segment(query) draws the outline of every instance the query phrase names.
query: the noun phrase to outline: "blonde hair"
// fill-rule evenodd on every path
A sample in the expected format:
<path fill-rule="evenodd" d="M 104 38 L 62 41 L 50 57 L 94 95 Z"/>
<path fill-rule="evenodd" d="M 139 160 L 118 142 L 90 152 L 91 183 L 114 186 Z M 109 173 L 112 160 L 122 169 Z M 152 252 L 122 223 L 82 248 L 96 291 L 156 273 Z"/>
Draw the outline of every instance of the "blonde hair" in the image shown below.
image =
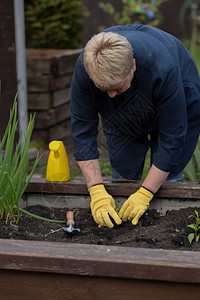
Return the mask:
<path fill-rule="evenodd" d="M 111 32 L 103 32 L 93 36 L 88 42 L 85 47 L 84 56 L 84 65 L 87 72 L 89 76 L 94 82 L 97 87 L 104 89 L 108 89 L 115 85 L 117 85 L 124 81 L 125 78 L 129 73 L 133 64 L 133 50 L 131 45 L 128 40 L 124 37 L 118 34 Z"/>

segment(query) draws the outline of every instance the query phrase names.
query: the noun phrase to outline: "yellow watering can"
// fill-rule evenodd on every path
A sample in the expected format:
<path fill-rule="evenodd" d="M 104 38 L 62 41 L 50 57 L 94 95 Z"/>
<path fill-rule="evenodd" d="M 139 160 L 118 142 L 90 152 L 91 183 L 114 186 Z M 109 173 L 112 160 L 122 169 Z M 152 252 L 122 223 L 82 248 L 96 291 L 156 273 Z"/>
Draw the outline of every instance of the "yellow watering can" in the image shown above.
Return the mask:
<path fill-rule="evenodd" d="M 50 152 L 49 154 L 47 166 L 46 175 L 46 180 L 48 181 L 52 181 L 56 182 L 61 181 L 68 181 L 70 177 L 68 160 L 66 151 L 64 145 L 62 141 L 52 141 L 49 145 Z"/>

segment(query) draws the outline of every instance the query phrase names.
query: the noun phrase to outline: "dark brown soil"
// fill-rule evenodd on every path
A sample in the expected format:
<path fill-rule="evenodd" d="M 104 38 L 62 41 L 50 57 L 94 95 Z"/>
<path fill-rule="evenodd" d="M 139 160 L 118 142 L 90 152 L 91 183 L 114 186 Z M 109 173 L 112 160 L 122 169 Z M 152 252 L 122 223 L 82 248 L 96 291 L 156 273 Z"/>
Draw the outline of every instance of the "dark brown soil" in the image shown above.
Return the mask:
<path fill-rule="evenodd" d="M 145 213 L 140 220 L 138 225 L 134 226 L 129 222 L 124 223 L 111 229 L 104 227 L 98 228 L 92 217 L 89 209 L 74 209 L 76 225 L 75 226 L 81 229 L 80 233 L 76 231 L 72 234 L 67 233 L 62 230 L 56 233 L 48 234 L 53 229 L 57 229 L 63 227 L 63 225 L 41 221 L 23 214 L 20 219 L 17 225 L 13 221 L 6 225 L 4 220 L 0 220 L 0 238 L 7 239 L 31 240 L 70 243 L 105 245 L 136 247 L 160 249 L 168 249 L 183 250 L 200 251 L 200 242 L 194 242 L 190 245 L 188 241 L 188 234 L 192 232 L 192 229 L 188 228 L 186 224 L 190 224 L 195 220 L 187 218 L 189 215 L 194 214 L 194 208 L 189 208 L 187 209 L 181 209 L 178 211 L 170 211 L 164 216 L 160 216 L 156 210 L 150 210 Z M 66 209 L 45 208 L 41 206 L 29 207 L 29 211 L 35 214 L 52 219 L 65 220 Z"/>

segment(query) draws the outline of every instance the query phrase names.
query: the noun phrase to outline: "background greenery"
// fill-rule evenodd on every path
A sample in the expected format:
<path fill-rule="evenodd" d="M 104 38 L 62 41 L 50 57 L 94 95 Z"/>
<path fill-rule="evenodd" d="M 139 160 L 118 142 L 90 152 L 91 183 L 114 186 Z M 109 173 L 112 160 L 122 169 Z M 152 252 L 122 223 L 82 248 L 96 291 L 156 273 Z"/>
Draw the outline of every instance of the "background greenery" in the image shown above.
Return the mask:
<path fill-rule="evenodd" d="M 108 14 L 112 21 L 111 27 L 113 25 L 138 24 L 141 24 L 153 26 L 157 26 L 161 23 L 162 19 L 162 15 L 160 11 L 160 5 L 164 2 L 169 1 L 167 0 L 122 0 L 122 10 L 119 12 L 114 9 L 113 5 L 109 3 L 101 2 L 99 3 L 99 7 L 105 12 Z M 102 25 L 99 29 L 101 30 L 105 28 Z"/>
<path fill-rule="evenodd" d="M 88 14 L 88 13 L 80 0 L 25 0 L 24 4 L 25 6 L 25 21 L 26 43 L 26 48 L 40 48 L 63 49 L 69 49 L 80 48 L 83 41 L 83 37 L 84 21 Z"/>
<path fill-rule="evenodd" d="M 200 180 L 200 140 L 199 138 L 198 144 L 192 157 L 190 161 L 184 170 L 184 181 L 199 182 Z M 200 75 L 200 35 L 198 35 L 197 41 L 194 50 L 191 54 L 197 66 L 197 68 Z M 189 49 L 190 41 L 190 39 L 186 39 L 188 40 L 183 40 L 184 45 Z"/>

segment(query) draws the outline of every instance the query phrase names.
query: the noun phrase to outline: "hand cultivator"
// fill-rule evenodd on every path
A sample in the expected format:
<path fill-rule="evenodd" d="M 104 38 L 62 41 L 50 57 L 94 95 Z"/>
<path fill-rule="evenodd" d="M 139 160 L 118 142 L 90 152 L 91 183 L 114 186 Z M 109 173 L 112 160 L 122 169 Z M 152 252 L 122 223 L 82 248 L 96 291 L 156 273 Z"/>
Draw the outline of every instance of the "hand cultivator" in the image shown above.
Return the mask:
<path fill-rule="evenodd" d="M 74 217 L 74 213 L 72 211 L 68 211 L 66 214 L 67 224 L 68 227 L 62 227 L 58 229 L 54 230 L 52 230 L 44 236 L 58 232 L 62 230 L 66 232 L 71 233 L 74 231 L 76 231 L 80 232 L 81 230 L 79 228 L 75 228 L 74 226 L 75 224 Z"/>

